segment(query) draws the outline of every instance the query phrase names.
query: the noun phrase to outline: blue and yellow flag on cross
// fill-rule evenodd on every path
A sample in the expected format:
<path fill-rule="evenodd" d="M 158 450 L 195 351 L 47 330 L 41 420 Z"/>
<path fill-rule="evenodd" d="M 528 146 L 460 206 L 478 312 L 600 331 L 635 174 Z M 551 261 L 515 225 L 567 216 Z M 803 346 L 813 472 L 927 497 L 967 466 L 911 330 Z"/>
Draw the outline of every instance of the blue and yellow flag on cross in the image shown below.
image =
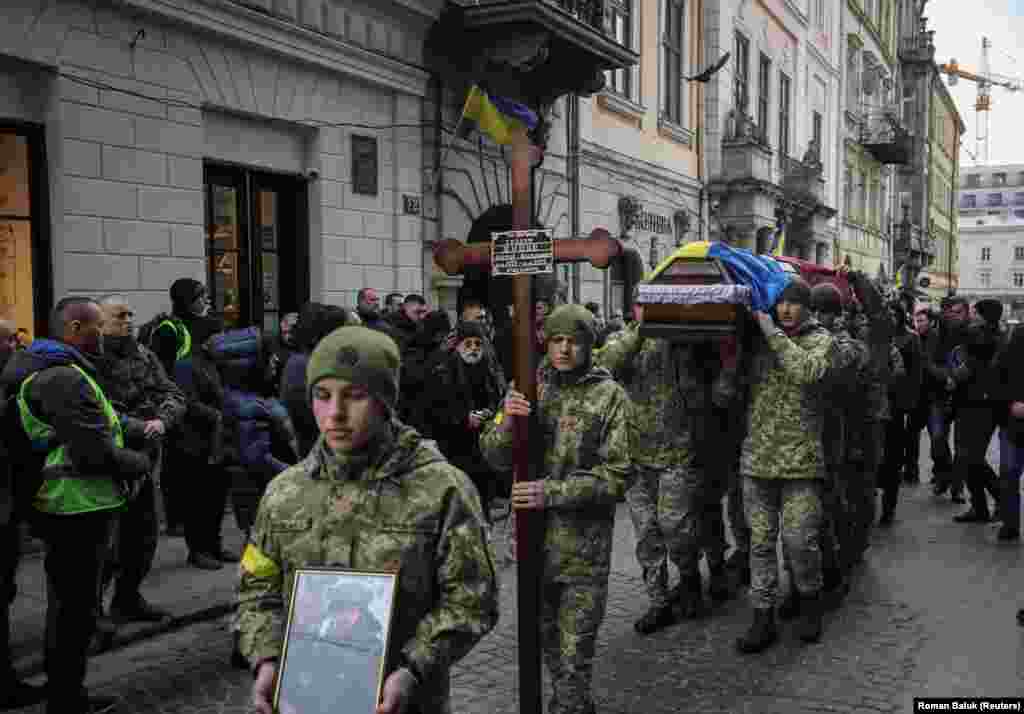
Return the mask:
<path fill-rule="evenodd" d="M 773 236 L 771 254 L 776 257 L 784 255 L 785 239 L 785 226 L 783 222 L 779 221 Z"/>
<path fill-rule="evenodd" d="M 489 94 L 474 83 L 467 97 L 459 123 L 458 133 L 462 135 L 469 129 L 475 128 L 492 139 L 498 145 L 510 145 L 514 131 L 525 128 L 528 132 L 536 127 L 539 120 L 537 114 L 525 105 L 503 97 Z"/>

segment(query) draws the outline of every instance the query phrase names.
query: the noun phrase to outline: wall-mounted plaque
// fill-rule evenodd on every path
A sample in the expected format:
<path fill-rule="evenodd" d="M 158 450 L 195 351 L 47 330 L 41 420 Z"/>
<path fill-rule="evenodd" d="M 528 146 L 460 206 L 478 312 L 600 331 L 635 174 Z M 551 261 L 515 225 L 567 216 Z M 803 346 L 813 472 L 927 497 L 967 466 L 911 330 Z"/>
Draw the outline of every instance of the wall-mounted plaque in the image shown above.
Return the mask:
<path fill-rule="evenodd" d="M 421 211 L 421 201 L 419 196 L 403 194 L 403 213 L 407 215 L 420 215 Z"/>
<path fill-rule="evenodd" d="M 352 191 L 356 194 L 374 196 L 378 195 L 379 166 L 378 155 L 378 142 L 376 138 L 372 137 L 352 134 L 351 139 L 352 161 Z"/>

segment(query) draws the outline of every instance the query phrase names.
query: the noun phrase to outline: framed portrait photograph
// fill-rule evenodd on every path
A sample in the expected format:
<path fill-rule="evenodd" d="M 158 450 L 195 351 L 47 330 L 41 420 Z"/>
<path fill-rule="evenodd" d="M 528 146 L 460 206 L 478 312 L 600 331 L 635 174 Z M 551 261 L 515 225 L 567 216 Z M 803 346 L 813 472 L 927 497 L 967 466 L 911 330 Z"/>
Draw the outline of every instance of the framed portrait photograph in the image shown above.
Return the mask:
<path fill-rule="evenodd" d="M 275 696 L 275 711 L 281 714 L 324 714 L 342 712 L 349 714 L 374 714 L 380 696 L 398 573 L 358 571 L 334 568 L 303 568 L 296 571 L 286 628 L 285 639 Z"/>

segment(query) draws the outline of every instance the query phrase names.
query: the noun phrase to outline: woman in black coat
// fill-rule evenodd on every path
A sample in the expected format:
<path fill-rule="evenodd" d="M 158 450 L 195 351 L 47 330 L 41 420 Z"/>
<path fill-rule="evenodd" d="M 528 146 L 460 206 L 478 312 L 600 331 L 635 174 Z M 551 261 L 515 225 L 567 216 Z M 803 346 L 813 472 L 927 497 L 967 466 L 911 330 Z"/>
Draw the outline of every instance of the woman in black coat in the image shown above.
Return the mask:
<path fill-rule="evenodd" d="M 1020 479 L 1024 466 L 1024 371 L 1020 366 L 1024 361 L 1024 330 L 1017 327 L 1013 331 L 997 359 L 996 364 L 1001 396 L 1006 400 L 999 408 L 1005 411 L 999 436 L 1000 448 L 1000 479 L 1003 489 L 1003 496 L 1001 500 L 1003 524 L 998 535 L 1000 540 L 1009 541 L 1019 539 L 1020 507 Z"/>

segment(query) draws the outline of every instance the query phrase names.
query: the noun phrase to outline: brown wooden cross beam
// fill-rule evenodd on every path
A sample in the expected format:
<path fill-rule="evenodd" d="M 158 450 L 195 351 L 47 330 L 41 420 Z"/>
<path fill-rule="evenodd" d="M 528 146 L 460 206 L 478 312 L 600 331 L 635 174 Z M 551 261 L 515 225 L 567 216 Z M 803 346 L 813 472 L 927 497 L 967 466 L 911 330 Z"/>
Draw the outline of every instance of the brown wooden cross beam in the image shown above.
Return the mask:
<path fill-rule="evenodd" d="M 520 710 L 522 714 L 541 714 L 540 592 L 545 521 L 542 511 L 519 510 L 515 512 L 516 556 L 518 575 L 518 617 Z M 533 404 L 537 404 L 537 392 L 534 341 L 536 332 L 531 275 L 514 275 L 513 280 L 513 375 L 517 388 Z M 595 268 L 605 269 L 624 254 L 623 246 L 603 228 L 596 228 L 588 238 L 553 240 L 554 263 L 590 262 Z M 529 229 L 530 199 L 529 143 L 524 132 L 514 135 L 512 146 L 512 184 L 513 230 Z M 466 245 L 449 238 L 433 244 L 434 261 L 449 275 L 462 274 L 467 267 L 491 268 L 491 243 Z M 515 417 L 513 423 L 513 477 L 515 482 L 536 480 L 540 458 L 529 450 L 530 422 L 536 423 L 537 413 L 535 408 L 530 418 Z"/>

